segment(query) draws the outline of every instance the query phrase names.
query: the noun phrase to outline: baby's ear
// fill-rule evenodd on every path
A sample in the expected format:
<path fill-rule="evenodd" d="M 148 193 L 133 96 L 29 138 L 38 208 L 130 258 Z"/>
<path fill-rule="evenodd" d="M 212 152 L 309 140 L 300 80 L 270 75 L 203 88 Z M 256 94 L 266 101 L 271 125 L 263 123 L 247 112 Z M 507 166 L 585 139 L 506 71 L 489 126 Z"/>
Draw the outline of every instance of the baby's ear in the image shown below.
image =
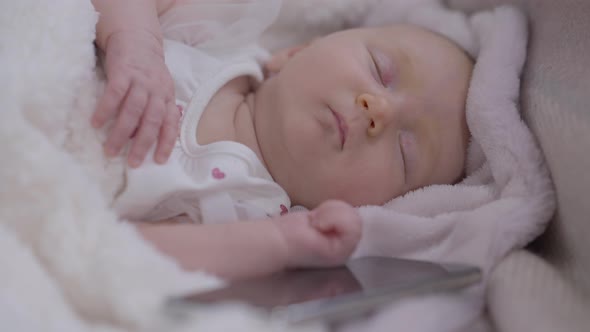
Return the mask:
<path fill-rule="evenodd" d="M 265 69 L 267 76 L 271 76 L 281 71 L 281 70 L 288 61 L 299 52 L 307 47 L 310 43 L 306 43 L 276 51 L 265 65 Z"/>

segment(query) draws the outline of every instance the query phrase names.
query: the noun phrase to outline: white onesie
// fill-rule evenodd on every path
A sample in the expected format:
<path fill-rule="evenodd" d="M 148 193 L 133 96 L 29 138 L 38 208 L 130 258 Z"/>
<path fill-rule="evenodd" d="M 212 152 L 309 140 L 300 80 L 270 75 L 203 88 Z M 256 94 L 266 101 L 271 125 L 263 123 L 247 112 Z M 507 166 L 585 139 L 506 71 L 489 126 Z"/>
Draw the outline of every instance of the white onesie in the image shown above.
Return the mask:
<path fill-rule="evenodd" d="M 167 39 L 164 43 L 166 63 L 174 79 L 177 102 L 184 110 L 180 134 L 169 161 L 162 166 L 153 162 L 153 147 L 142 166 L 136 169 L 127 168 L 125 187 L 114 202 L 114 207 L 123 217 L 134 220 L 156 221 L 186 214 L 194 221 L 207 223 L 224 222 L 273 216 L 286 212 L 290 204 L 287 194 L 273 179 L 255 153 L 243 144 L 230 141 L 216 142 L 202 146 L 197 143 L 196 133 L 200 117 L 210 100 L 221 87 L 234 78 L 247 75 L 260 82 L 263 78 L 260 62 L 269 54 L 255 44 L 258 35 L 274 20 L 281 2 L 273 0 L 253 1 L 244 1 L 240 8 L 233 7 L 230 14 L 209 8 L 212 13 L 205 19 L 207 12 L 202 0 L 190 5 L 173 8 L 161 18 L 165 36 L 179 41 Z M 215 19 L 210 18 L 214 12 Z"/>

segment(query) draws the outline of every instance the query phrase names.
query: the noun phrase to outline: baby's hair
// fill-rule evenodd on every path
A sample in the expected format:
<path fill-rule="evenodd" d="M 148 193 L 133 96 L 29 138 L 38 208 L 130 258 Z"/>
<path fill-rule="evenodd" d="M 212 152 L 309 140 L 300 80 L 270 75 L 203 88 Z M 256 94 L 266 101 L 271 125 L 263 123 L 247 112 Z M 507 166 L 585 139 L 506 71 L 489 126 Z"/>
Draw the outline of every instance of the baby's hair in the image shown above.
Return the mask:
<path fill-rule="evenodd" d="M 409 24 L 420 29 L 426 32 L 439 37 L 446 42 L 453 46 L 461 52 L 469 61 L 473 66 L 476 60 L 475 60 L 468 51 L 453 39 L 446 35 L 438 31 L 422 26 L 415 24 Z M 451 184 L 456 184 L 464 180 L 467 176 L 466 168 L 464 165 L 462 172 L 453 180 Z M 464 138 L 466 141 L 465 151 L 467 154 L 471 141 L 471 131 L 467 125 L 467 134 Z M 469 74 L 468 81 L 471 82 L 473 70 Z M 464 113 L 466 110 L 466 102 L 463 106 L 464 108 Z M 467 162 L 467 160 L 464 161 Z"/>
<path fill-rule="evenodd" d="M 462 46 L 452 38 L 451 38 L 443 33 L 430 28 L 415 24 L 411 24 L 421 29 L 437 36 L 440 37 L 448 42 L 458 49 L 473 63 L 475 63 L 475 58 Z"/>

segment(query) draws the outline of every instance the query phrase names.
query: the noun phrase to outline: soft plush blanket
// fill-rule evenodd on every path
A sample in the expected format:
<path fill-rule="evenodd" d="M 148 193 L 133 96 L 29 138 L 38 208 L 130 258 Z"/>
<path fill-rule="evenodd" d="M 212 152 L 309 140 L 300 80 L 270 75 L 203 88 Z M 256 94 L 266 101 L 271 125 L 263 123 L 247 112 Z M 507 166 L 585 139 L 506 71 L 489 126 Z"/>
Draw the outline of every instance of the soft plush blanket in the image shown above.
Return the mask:
<path fill-rule="evenodd" d="M 99 146 L 104 134 L 91 129 L 88 121 L 101 88 L 101 76 L 95 70 L 95 57 L 92 43 L 97 16 L 88 0 L 22 0 L 0 2 L 0 157 L 0 266 L 0 328 L 9 331 L 148 331 L 152 330 L 229 331 L 323 330 L 324 326 L 287 327 L 243 306 L 226 306 L 199 310 L 180 320 L 162 313 L 162 302 L 171 295 L 218 286 L 220 281 L 203 273 L 185 273 L 139 238 L 131 226 L 119 221 L 109 206 L 112 190 L 106 179 L 120 168 L 105 162 Z M 429 27 L 452 38 L 477 58 L 467 106 L 468 122 L 474 138 L 469 151 L 468 178 L 454 186 L 434 186 L 399 197 L 383 207 L 362 207 L 363 237 L 354 256 L 383 255 L 475 263 L 487 272 L 509 251 L 523 246 L 542 231 L 554 208 L 553 191 L 538 148 L 518 114 L 519 77 L 525 57 L 526 27 L 524 16 L 507 7 L 469 17 L 446 10 L 434 0 L 360 1 L 344 0 L 285 0 L 285 11 L 265 41 L 272 46 L 349 26 L 405 21 Z M 458 331 L 469 328 L 481 311 L 484 284 L 462 294 L 415 299 L 386 308 L 370 320 L 344 326 L 342 330 L 390 330 L 396 327 L 414 331 Z M 304 25 L 309 28 L 290 35 L 293 25 Z"/>

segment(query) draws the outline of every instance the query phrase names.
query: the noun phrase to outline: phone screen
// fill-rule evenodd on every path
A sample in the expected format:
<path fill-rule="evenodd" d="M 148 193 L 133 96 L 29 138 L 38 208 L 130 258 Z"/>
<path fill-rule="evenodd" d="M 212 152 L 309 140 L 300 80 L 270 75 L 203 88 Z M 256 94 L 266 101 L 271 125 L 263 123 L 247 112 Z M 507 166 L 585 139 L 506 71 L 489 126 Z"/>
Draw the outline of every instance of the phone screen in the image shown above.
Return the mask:
<path fill-rule="evenodd" d="M 243 302 L 271 311 L 279 310 L 283 313 L 290 310 L 293 320 L 298 321 L 344 311 L 362 311 L 378 304 L 393 300 L 398 296 L 427 291 L 442 290 L 463 287 L 476 282 L 480 277 L 479 269 L 471 266 L 438 264 L 429 262 L 379 257 L 366 257 L 350 261 L 345 266 L 334 268 L 298 270 L 288 271 L 266 277 L 235 282 L 226 287 L 208 292 L 191 295 L 177 299 L 186 304 L 204 304 L 231 301 Z"/>

